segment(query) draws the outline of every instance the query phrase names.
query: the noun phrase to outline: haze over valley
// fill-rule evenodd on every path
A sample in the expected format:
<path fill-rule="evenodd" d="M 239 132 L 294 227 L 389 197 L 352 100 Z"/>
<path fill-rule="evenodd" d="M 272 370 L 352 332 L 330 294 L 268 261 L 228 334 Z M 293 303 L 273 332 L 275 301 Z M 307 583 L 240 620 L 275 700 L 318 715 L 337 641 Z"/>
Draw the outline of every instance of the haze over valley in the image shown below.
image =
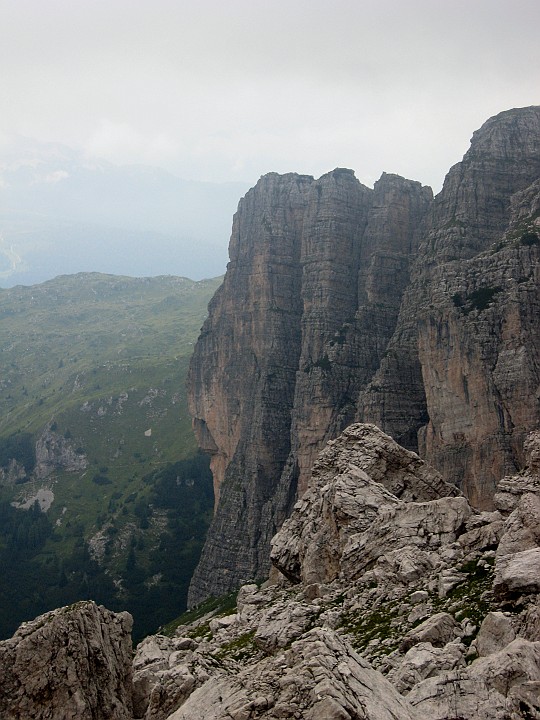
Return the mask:
<path fill-rule="evenodd" d="M 183 180 L 160 168 L 139 165 L 119 166 L 104 160 L 92 161 L 73 149 L 58 144 L 38 142 L 19 137 L 10 139 L 9 151 L 0 149 L 0 287 L 11 287 L 17 284 L 31 285 L 65 274 L 96 271 L 104 273 L 137 276 L 175 275 L 199 279 L 218 276 L 224 272 L 227 260 L 227 246 L 232 217 L 239 199 L 249 186 L 241 182 L 213 183 Z"/>

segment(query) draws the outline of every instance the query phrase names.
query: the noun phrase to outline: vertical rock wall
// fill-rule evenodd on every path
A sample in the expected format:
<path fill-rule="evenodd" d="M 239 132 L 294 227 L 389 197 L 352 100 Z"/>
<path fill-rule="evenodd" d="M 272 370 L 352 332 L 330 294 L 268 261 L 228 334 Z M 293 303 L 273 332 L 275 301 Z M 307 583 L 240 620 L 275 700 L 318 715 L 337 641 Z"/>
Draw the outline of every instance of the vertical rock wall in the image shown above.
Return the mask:
<path fill-rule="evenodd" d="M 538 264 L 540 149 L 540 107 L 508 111 L 490 119 L 473 136 L 469 152 L 449 172 L 442 191 L 435 199 L 422 234 L 417 263 L 413 266 L 411 283 L 404 296 L 397 327 L 388 352 L 372 384 L 360 397 L 357 419 L 374 422 L 407 447 L 418 434 L 419 452 L 449 480 L 461 487 L 475 506 L 491 508 L 493 491 L 499 479 L 522 465 L 521 446 L 526 433 L 539 425 L 539 317 Z"/>
<path fill-rule="evenodd" d="M 354 419 L 357 397 L 377 368 L 396 325 L 401 296 L 409 280 L 409 265 L 419 243 L 415 231 L 430 205 L 431 190 L 394 175 L 383 175 L 373 191 L 361 185 L 350 170 L 337 169 L 317 180 L 306 176 L 269 174 L 241 202 L 233 224 L 229 264 L 223 286 L 213 300 L 192 361 L 189 381 L 191 410 L 199 443 L 212 457 L 217 504 L 215 517 L 190 592 L 190 604 L 233 587 L 242 581 L 267 574 L 269 568 L 268 551 L 270 540 L 306 483 L 314 457 L 328 439 L 335 436 Z"/>
<path fill-rule="evenodd" d="M 489 509 L 497 480 L 522 466 L 521 447 L 526 433 L 540 424 L 540 297 L 539 282 L 540 220 L 540 107 L 502 112 L 474 133 L 468 153 L 449 172 L 442 191 L 434 200 L 429 187 L 385 173 L 372 190 L 361 185 L 350 170 L 337 169 L 318 179 L 293 174 L 264 176 L 240 203 L 234 222 L 227 275 L 212 303 L 192 360 L 189 384 L 191 409 L 200 446 L 211 454 L 217 502 L 215 518 L 190 593 L 190 604 L 268 573 L 268 544 L 307 482 L 314 459 L 323 445 L 353 421 L 373 422 L 409 449 L 418 449 L 447 479 L 462 488 L 474 505 Z"/>

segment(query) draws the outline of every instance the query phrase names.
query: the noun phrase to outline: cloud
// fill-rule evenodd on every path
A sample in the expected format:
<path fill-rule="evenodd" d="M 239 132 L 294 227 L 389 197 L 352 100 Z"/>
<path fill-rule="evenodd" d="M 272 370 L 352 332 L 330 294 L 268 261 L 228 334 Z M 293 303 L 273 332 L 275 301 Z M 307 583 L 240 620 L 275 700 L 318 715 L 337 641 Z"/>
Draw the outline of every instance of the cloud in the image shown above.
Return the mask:
<path fill-rule="evenodd" d="M 187 177 L 211 180 L 241 179 L 253 182 L 264 172 L 290 170 L 318 174 L 338 165 L 352 166 L 364 182 L 372 182 L 384 170 L 399 172 L 439 187 L 447 167 L 461 158 L 472 132 L 488 117 L 506 108 L 540 103 L 537 69 L 540 65 L 540 44 L 536 41 L 540 5 L 529 0 L 407 0 L 271 0 L 154 0 L 94 0 L 90 2 L 28 0 L 0 5 L 0 93 L 10 101 L 4 104 L 0 125 L 7 130 L 81 147 L 86 153 L 122 163 L 132 162 L 157 164 Z"/>
<path fill-rule="evenodd" d="M 47 174 L 44 178 L 44 182 L 50 184 L 55 184 L 69 177 L 69 172 L 62 170 L 58 170 Z"/>

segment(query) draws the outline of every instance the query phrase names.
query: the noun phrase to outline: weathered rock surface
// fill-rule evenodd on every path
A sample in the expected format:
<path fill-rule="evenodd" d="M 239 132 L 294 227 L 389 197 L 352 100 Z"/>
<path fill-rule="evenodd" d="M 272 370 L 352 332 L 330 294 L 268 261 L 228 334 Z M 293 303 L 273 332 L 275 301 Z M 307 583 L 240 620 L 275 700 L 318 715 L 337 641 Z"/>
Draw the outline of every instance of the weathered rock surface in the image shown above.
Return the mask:
<path fill-rule="evenodd" d="M 450 717 L 454 718 L 488 720 L 504 720 L 508 718 L 535 718 L 540 708 L 540 698 L 538 694 L 540 675 L 540 643 L 535 643 L 519 638 L 498 652 L 477 660 L 468 668 L 445 672 L 434 678 L 427 679 L 413 687 L 407 698 L 414 708 L 433 720 L 446 720 Z M 530 700 L 525 700 L 527 691 L 532 691 Z"/>
<path fill-rule="evenodd" d="M 225 675 L 199 688 L 182 707 L 170 716 L 168 720 L 203 720 L 265 718 L 307 718 L 311 720 L 346 720 L 353 718 L 360 720 L 412 720 L 418 716 L 385 678 L 354 652 L 334 631 L 317 628 L 309 632 L 285 653 L 262 660 L 249 672 L 241 672 L 234 678 Z"/>
<path fill-rule="evenodd" d="M 429 643 L 434 647 L 442 648 L 463 634 L 459 625 L 449 613 L 443 612 L 433 615 L 412 630 L 405 634 L 400 645 L 400 650 L 405 652 L 414 646 L 420 643 Z"/>
<path fill-rule="evenodd" d="M 411 688 L 427 678 L 440 675 L 445 671 L 465 666 L 465 647 L 458 641 L 449 641 L 442 647 L 435 647 L 429 642 L 422 642 L 414 645 L 406 652 L 397 669 L 388 673 L 388 677 L 394 687 L 402 694 L 406 694 Z"/>
<path fill-rule="evenodd" d="M 11 459 L 5 468 L 0 467 L 0 486 L 13 486 L 19 481 L 23 481 L 27 476 L 25 467 L 14 459 Z"/>
<path fill-rule="evenodd" d="M 525 465 L 522 444 L 528 432 L 540 425 L 540 274 L 540 107 L 506 111 L 490 119 L 473 136 L 468 153 L 449 171 L 442 192 L 432 201 L 429 189 L 394 175 L 384 174 L 372 190 L 361 185 L 351 171 L 338 169 L 316 180 L 301 175 L 266 175 L 241 201 L 233 225 L 228 269 L 223 285 L 214 298 L 194 354 L 190 375 L 190 405 L 200 446 L 212 455 L 217 504 L 215 519 L 190 594 L 190 604 L 267 573 L 269 541 L 305 489 L 317 453 L 352 421 L 372 422 L 421 456 L 461 489 L 475 507 L 492 509 L 496 482 Z"/>
<path fill-rule="evenodd" d="M 37 440 L 35 449 L 36 457 L 36 464 L 33 475 L 39 480 L 47 477 L 54 471 L 61 469 L 71 472 L 84 470 L 88 465 L 88 461 L 84 453 L 79 453 L 65 437 L 53 431 L 49 428 L 46 428 Z"/>
<path fill-rule="evenodd" d="M 530 549 L 498 557 L 496 568 L 496 574 L 494 586 L 494 590 L 499 593 L 536 593 L 540 592 L 540 547 L 536 547 Z"/>
<path fill-rule="evenodd" d="M 351 579 L 378 561 L 379 576 L 384 569 L 395 576 L 417 577 L 423 574 L 430 561 L 422 555 L 422 550 L 432 551 L 441 544 L 456 540 L 472 510 L 464 498 L 446 498 L 443 504 L 435 502 L 444 494 L 457 495 L 456 488 L 447 484 L 415 454 L 402 448 L 373 425 L 358 424 L 348 427 L 336 441 L 330 441 L 315 464 L 307 491 L 298 502 L 292 514 L 272 541 L 271 559 L 273 564 L 291 581 L 308 583 L 332 581 L 342 572 Z M 402 498 L 432 501 L 428 502 L 403 502 Z"/>
<path fill-rule="evenodd" d="M 538 546 L 504 554 L 497 552 L 506 535 L 515 536 L 515 513 L 522 500 L 535 497 L 537 435 L 527 441 L 530 465 L 519 475 L 503 479 L 500 494 L 513 498 L 494 512 L 476 512 L 463 497 L 437 495 L 447 489 L 435 472 L 372 425 L 354 425 L 328 447 L 315 464 L 309 487 L 273 541 L 275 560 L 293 582 L 274 567 L 271 582 L 242 586 L 235 607 L 222 612 L 199 607 L 173 637 L 149 636 L 138 647 L 131 672 L 129 665 L 129 620 L 87 602 L 52 613 L 22 627 L 12 639 L 0 644 L 0 714 L 2 718 L 119 718 L 145 720 L 243 720 L 291 718 L 318 720 L 457 720 L 529 720 L 540 715 L 540 587 L 538 583 Z M 312 544 L 317 545 L 324 570 L 318 574 Z M 400 490 L 401 497 L 391 494 L 390 486 Z M 333 549 L 323 557 L 324 544 Z"/>
<path fill-rule="evenodd" d="M 178 629 L 176 638 L 154 637 L 142 642 L 135 659 L 135 717 L 147 720 L 254 720 L 258 718 L 310 718 L 314 720 L 377 718 L 530 720 L 540 714 L 540 588 L 529 582 L 500 589 L 508 565 L 519 561 L 521 577 L 537 577 L 536 548 L 500 555 L 497 546 L 515 533 L 514 512 L 524 498 L 531 500 L 535 474 L 535 434 L 527 442 L 530 465 L 519 475 L 503 479 L 500 493 L 514 498 L 505 511 L 477 512 L 416 455 L 400 447 L 373 425 L 353 425 L 325 449 L 315 464 L 308 488 L 272 542 L 273 581 L 260 586 L 251 583 L 240 590 L 235 614 L 205 615 Z M 447 488 L 454 494 L 440 496 Z M 401 498 L 387 488 L 394 487 Z"/>
<path fill-rule="evenodd" d="M 419 433 L 419 452 L 450 481 L 458 484 L 475 506 L 490 508 L 496 483 L 505 475 L 524 465 L 522 446 L 526 434 L 538 426 L 540 409 L 538 402 L 540 334 L 539 318 L 540 158 L 540 107 L 531 107 L 501 113 L 489 120 L 473 135 L 469 152 L 449 171 L 442 191 L 435 199 L 422 234 L 417 263 L 411 270 L 412 281 L 404 296 L 395 333 L 377 375 L 359 402 L 358 418 L 376 423 L 395 438 Z M 402 407 L 408 410 L 408 416 L 398 411 Z"/>
<path fill-rule="evenodd" d="M 70 607 L 53 611 L 21 626 L 12 639 L 0 642 L 0 716 L 4 720 L 31 718 L 37 720 L 132 720 L 131 616 L 126 613 L 115 614 L 90 602 L 82 602 Z"/>
<path fill-rule="evenodd" d="M 501 612 L 491 612 L 486 615 L 483 621 L 477 636 L 475 645 L 478 655 L 481 657 L 487 656 L 502 649 L 515 639 L 515 632 L 510 619 L 506 615 Z"/>

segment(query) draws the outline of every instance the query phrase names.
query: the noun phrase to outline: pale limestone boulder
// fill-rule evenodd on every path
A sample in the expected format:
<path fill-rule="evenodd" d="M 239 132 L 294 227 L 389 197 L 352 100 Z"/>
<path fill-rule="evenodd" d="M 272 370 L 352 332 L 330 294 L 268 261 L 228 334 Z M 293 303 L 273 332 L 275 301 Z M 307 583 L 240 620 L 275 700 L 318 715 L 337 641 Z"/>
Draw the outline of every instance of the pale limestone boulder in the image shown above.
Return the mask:
<path fill-rule="evenodd" d="M 234 624 L 238 621 L 238 616 L 235 612 L 234 614 L 223 616 L 224 617 L 213 618 L 209 623 L 210 630 L 215 633 L 228 628 Z"/>
<path fill-rule="evenodd" d="M 438 550 L 442 545 L 454 542 L 462 531 L 465 522 L 473 512 L 465 497 L 446 497 L 441 499 L 423 503 L 400 503 L 390 508 L 381 510 L 376 522 L 364 533 L 351 536 L 343 551 L 341 565 L 343 576 L 349 579 L 356 579 L 381 556 L 406 547 L 413 547 L 427 551 Z"/>
<path fill-rule="evenodd" d="M 163 720 L 186 700 L 197 687 L 208 680 L 209 673 L 201 673 L 201 668 L 195 668 L 189 663 L 182 663 L 178 662 L 172 668 L 154 673 L 150 669 L 137 673 L 134 679 L 133 704 L 134 718 L 148 720 Z"/>
<path fill-rule="evenodd" d="M 285 647 L 307 630 L 310 623 L 317 613 L 318 608 L 313 605 L 290 600 L 275 605 L 263 612 L 257 627 L 254 638 L 257 645 L 267 651 L 273 651 L 278 648 Z"/>
<path fill-rule="evenodd" d="M 406 693 L 415 685 L 427 678 L 438 675 L 445 671 L 465 666 L 465 656 L 466 648 L 461 642 L 453 641 L 441 648 L 435 647 L 429 642 L 421 642 L 409 649 L 397 667 L 388 674 L 388 678 L 395 688 L 402 694 Z"/>
<path fill-rule="evenodd" d="M 339 575 L 341 556 L 350 536 L 368 529 L 382 510 L 400 504 L 399 500 L 382 485 L 371 480 L 364 471 L 351 464 L 342 473 L 328 477 L 328 481 L 320 487 L 312 486 L 295 506 L 293 513 L 272 540 L 271 561 L 284 575 L 294 582 L 315 583 L 331 582 Z"/>
<path fill-rule="evenodd" d="M 68 607 L 55 610 L 22 625 L 12 638 L 0 643 L 0 717 L 4 720 L 20 720 L 27 717 L 36 720 L 132 720 L 131 616 L 127 613 L 115 614 L 89 600 Z"/>
<path fill-rule="evenodd" d="M 256 616 L 260 610 L 261 606 L 265 604 L 267 600 L 263 592 L 259 592 L 259 588 L 255 583 L 242 586 L 238 592 L 237 601 L 237 611 L 238 621 L 243 624 L 248 624 L 252 618 Z"/>
<path fill-rule="evenodd" d="M 420 459 L 416 454 L 404 449 L 375 426 L 368 424 L 350 425 L 336 440 L 329 442 L 315 463 L 307 490 L 297 503 L 292 514 L 272 541 L 271 562 L 292 582 L 324 583 L 333 581 L 343 569 L 341 558 L 352 537 L 370 530 L 373 523 L 384 522 L 384 517 L 393 517 L 393 511 L 406 506 L 412 501 L 427 503 L 442 497 L 459 495 L 459 491 L 442 480 L 439 474 Z M 417 542 L 401 542 L 399 546 L 429 544 L 431 537 Z M 418 520 L 412 517 L 409 536 L 413 537 L 412 524 Z M 439 526 L 429 532 L 441 533 Z M 383 553 L 396 549 L 389 545 Z"/>
<path fill-rule="evenodd" d="M 501 650 L 514 640 L 516 635 L 510 619 L 501 612 L 491 612 L 487 614 L 482 623 L 476 639 L 476 651 L 480 657 L 485 657 Z"/>
<path fill-rule="evenodd" d="M 398 583 L 407 585 L 427 576 L 433 570 L 436 565 L 436 561 L 433 553 L 429 553 L 412 546 L 408 546 L 391 551 L 388 553 L 379 557 L 376 564 L 373 569 L 373 574 L 378 583 L 385 582 Z"/>
<path fill-rule="evenodd" d="M 421 502 L 461 494 L 456 486 L 445 482 L 437 471 L 420 458 L 417 454 L 404 448 L 375 425 L 368 423 L 359 423 L 348 426 L 335 440 L 328 442 L 313 466 L 312 477 L 308 485 L 319 484 L 318 477 L 326 475 L 328 468 L 335 474 L 344 472 L 351 466 L 361 469 L 374 481 L 382 484 L 394 495 L 402 500 Z"/>
<path fill-rule="evenodd" d="M 482 513 L 482 515 L 492 515 L 496 518 L 488 523 L 473 527 L 459 537 L 458 541 L 466 553 L 474 551 L 481 551 L 497 547 L 500 540 L 506 530 L 506 524 L 498 512 L 493 513 Z"/>
<path fill-rule="evenodd" d="M 439 676 L 427 679 L 414 686 L 407 697 L 412 706 L 432 720 L 448 720 L 448 718 L 459 718 L 463 720 L 512 720 L 535 717 L 534 715 L 524 715 L 520 706 L 520 695 L 540 680 L 540 643 L 534 643 L 518 638 L 501 651 L 475 661 L 467 668 L 446 672 Z"/>
<path fill-rule="evenodd" d="M 495 577 L 493 585 L 493 591 L 501 596 L 507 593 L 540 593 L 540 546 L 512 554 L 498 557 L 495 566 Z"/>
<path fill-rule="evenodd" d="M 152 665 L 154 670 L 161 669 L 167 667 L 169 662 L 168 658 L 172 650 L 172 643 L 170 639 L 163 636 L 155 635 L 144 638 L 137 647 L 137 651 L 133 661 L 133 668 L 135 672 L 140 670 L 147 665 Z"/>
<path fill-rule="evenodd" d="M 304 718 L 308 720 L 391 720 L 424 720 L 380 673 L 376 671 L 352 649 L 348 643 L 332 631 L 318 628 L 311 631 L 281 654 L 265 658 L 236 676 L 222 674 L 196 690 L 178 710 L 169 716 L 167 720 L 248 720 L 252 718 L 264 718 L 268 720 L 280 718 Z"/>
<path fill-rule="evenodd" d="M 463 635 L 461 627 L 449 613 L 442 612 L 433 615 L 416 627 L 407 633 L 403 638 L 400 645 L 400 651 L 405 652 L 415 645 L 422 643 L 429 643 L 435 647 L 443 647 L 448 643 Z"/>
<path fill-rule="evenodd" d="M 192 638 L 180 636 L 171 638 L 161 635 L 147 637 L 138 646 L 133 662 L 134 671 L 133 682 L 133 718 L 148 720 L 162 720 L 179 706 L 191 693 L 194 689 L 207 681 L 213 671 L 211 664 L 197 651 L 197 644 Z"/>
<path fill-rule="evenodd" d="M 540 496 L 529 492 L 520 497 L 514 509 L 506 521 L 503 535 L 497 549 L 497 556 L 507 555 L 540 546 Z"/>

